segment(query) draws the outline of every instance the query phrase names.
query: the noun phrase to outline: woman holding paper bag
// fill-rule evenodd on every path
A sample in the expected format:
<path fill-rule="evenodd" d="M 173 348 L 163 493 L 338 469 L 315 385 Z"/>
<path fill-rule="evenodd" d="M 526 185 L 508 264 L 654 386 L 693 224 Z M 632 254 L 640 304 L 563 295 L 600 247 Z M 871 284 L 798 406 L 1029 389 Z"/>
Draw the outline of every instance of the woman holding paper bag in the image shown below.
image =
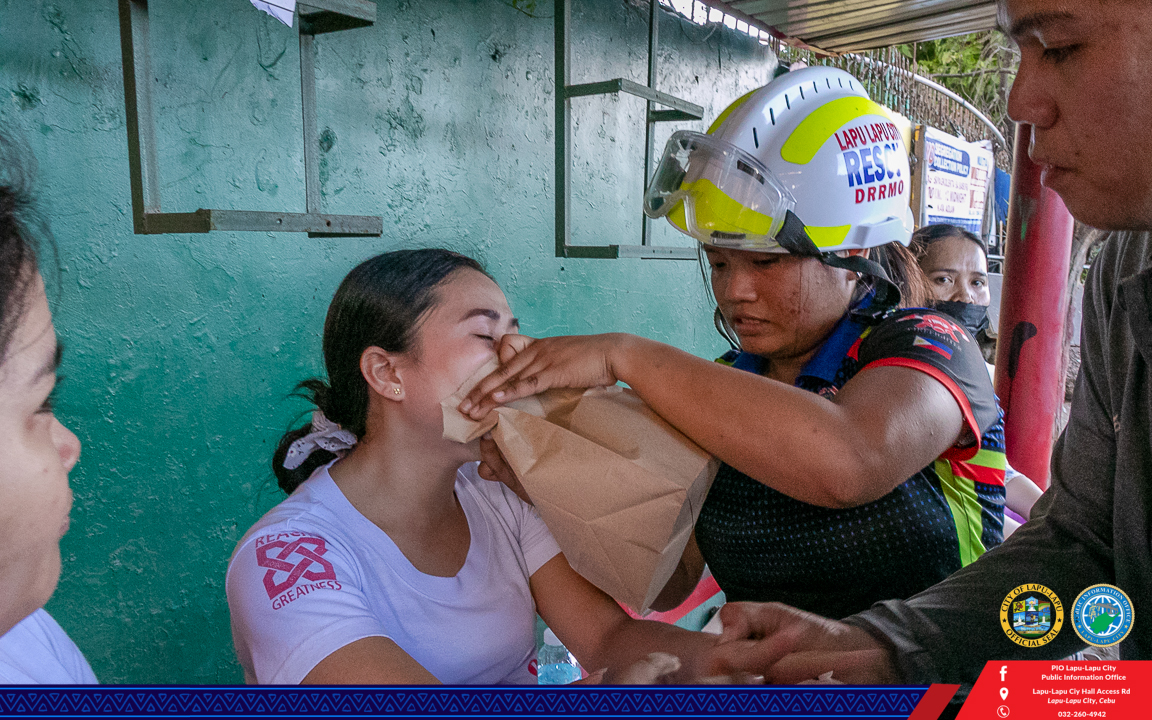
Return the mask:
<path fill-rule="evenodd" d="M 834 618 L 853 613 L 880 599 L 909 596 L 954 572 L 1002 540 L 1004 455 L 1000 414 L 979 349 L 963 328 L 945 315 L 908 306 L 927 304 L 927 286 L 906 246 L 913 226 L 908 203 L 909 169 L 904 144 L 887 111 L 869 100 L 857 80 L 837 69 L 811 68 L 784 75 L 733 103 L 705 135 L 681 131 L 672 136 L 645 198 L 645 210 L 701 241 L 717 305 L 717 325 L 736 348 L 716 364 L 641 337 L 619 334 L 534 340 L 510 335 L 500 343 L 501 368 L 476 386 L 459 409 L 478 419 L 494 406 L 553 387 L 590 387 L 625 382 L 662 417 L 724 463 L 696 522 L 695 543 L 729 600 L 777 600 Z M 677 582 L 670 583 L 658 608 L 670 606 L 699 578 L 703 563 L 690 545 Z"/>
<path fill-rule="evenodd" d="M 257 523 L 240 542 L 231 561 L 226 585 L 235 644 L 248 683 L 530 683 L 537 611 L 585 667 L 627 666 L 657 649 L 679 657 L 689 678 L 705 673 L 703 654 L 714 645 L 713 637 L 629 618 L 613 601 L 571 570 L 539 516 L 504 486 L 477 476 L 478 444 L 444 440 L 440 403 L 494 356 L 497 341 L 518 325 L 499 286 L 473 260 L 445 250 L 415 250 L 387 253 L 360 264 L 341 284 L 328 311 L 323 342 L 328 381 L 312 380 L 303 384 L 317 407 L 310 424 L 285 435 L 272 461 L 282 489 L 292 494 Z"/>

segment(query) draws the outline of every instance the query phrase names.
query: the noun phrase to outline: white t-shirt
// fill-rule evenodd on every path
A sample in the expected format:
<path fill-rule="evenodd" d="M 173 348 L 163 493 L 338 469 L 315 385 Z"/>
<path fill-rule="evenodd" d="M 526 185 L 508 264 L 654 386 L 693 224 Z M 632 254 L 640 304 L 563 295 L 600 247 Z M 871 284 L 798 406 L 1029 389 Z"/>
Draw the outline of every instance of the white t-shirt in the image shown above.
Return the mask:
<path fill-rule="evenodd" d="M 264 516 L 240 542 L 229 565 L 226 585 L 235 647 L 248 683 L 297 684 L 330 653 L 364 637 L 387 636 L 442 682 L 452 684 L 534 683 L 528 667 L 534 656 L 535 607 L 527 579 L 560 550 L 536 511 L 502 484 L 485 480 L 476 475 L 477 462 L 459 469 L 454 490 L 468 521 L 471 540 L 465 563 L 455 577 L 430 576 L 417 571 L 388 536 L 352 506 L 331 478 L 327 466 L 320 468 L 287 499 Z"/>
<path fill-rule="evenodd" d="M 50 615 L 42 609 L 37 609 L 0 637 L 0 683 L 25 685 L 36 684 L 64 685 L 69 684 L 99 684 L 97 679 L 80 650 Z"/>

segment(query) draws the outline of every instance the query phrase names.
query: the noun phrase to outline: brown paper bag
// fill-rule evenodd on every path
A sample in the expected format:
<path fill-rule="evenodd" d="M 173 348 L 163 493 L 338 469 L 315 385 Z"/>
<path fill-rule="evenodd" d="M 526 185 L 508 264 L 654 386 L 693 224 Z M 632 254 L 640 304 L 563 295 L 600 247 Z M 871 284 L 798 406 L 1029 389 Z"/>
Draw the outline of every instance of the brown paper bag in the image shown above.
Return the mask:
<path fill-rule="evenodd" d="M 532 500 L 573 568 L 597 587 L 641 614 L 646 611 L 676 569 L 719 463 L 648 408 L 632 391 L 617 387 L 581 390 L 554 390 L 499 408 L 478 424 L 463 416 L 455 409 L 471 387 L 490 372 L 491 366 L 480 370 L 455 395 L 443 402 L 446 438 L 467 442 L 490 430 L 500 450 Z"/>

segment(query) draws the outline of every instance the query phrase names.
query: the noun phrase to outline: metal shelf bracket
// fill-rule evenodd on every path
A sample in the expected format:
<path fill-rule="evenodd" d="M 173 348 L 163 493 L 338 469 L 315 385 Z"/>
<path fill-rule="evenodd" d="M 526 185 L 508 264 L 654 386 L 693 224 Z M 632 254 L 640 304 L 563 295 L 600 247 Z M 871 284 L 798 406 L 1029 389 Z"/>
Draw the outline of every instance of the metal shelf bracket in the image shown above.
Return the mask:
<path fill-rule="evenodd" d="M 571 154 L 571 134 L 570 101 L 574 98 L 596 95 L 626 93 L 647 100 L 646 125 L 646 145 L 643 176 L 646 190 L 654 158 L 654 125 L 659 122 L 703 119 L 703 110 L 701 106 L 656 90 L 659 0 L 650 0 L 648 85 L 644 85 L 622 78 L 575 85 L 570 84 L 570 48 L 571 0 L 555 0 L 555 107 L 556 137 L 555 160 L 556 188 L 555 208 L 556 226 L 555 232 L 556 258 L 606 258 L 633 257 L 653 259 L 697 259 L 697 249 L 689 247 L 660 247 L 651 245 L 651 220 L 642 214 L 642 237 L 639 245 L 582 246 L 570 244 L 570 218 L 568 212 L 571 194 L 570 162 Z M 657 109 L 658 105 L 671 109 Z"/>
<path fill-rule="evenodd" d="M 365 0 L 307 0 L 298 7 L 306 199 L 306 213 L 290 213 L 205 209 L 182 213 L 164 213 L 161 208 L 156 139 L 152 99 L 148 12 L 148 0 L 119 0 L 119 13 L 134 232 L 138 234 L 201 233 L 217 231 L 306 232 L 310 237 L 377 236 L 382 234 L 382 218 L 378 216 L 329 215 L 323 213 L 320 189 L 316 109 L 315 54 L 314 35 L 372 25 L 376 18 L 376 3 Z"/>

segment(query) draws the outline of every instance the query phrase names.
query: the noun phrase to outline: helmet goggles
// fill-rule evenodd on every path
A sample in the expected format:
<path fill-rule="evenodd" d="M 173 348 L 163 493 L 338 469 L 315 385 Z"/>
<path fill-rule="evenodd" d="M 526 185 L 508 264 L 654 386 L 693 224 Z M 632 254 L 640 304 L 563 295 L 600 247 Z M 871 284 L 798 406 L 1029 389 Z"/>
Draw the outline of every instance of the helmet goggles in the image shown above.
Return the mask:
<path fill-rule="evenodd" d="M 690 131 L 678 131 L 671 136 L 644 198 L 644 213 L 651 218 L 667 217 L 670 222 L 705 244 L 746 250 L 783 251 L 774 239 L 784 224 L 787 213 L 795 207 L 795 199 L 785 186 L 760 160 L 730 143 L 712 136 Z"/>

